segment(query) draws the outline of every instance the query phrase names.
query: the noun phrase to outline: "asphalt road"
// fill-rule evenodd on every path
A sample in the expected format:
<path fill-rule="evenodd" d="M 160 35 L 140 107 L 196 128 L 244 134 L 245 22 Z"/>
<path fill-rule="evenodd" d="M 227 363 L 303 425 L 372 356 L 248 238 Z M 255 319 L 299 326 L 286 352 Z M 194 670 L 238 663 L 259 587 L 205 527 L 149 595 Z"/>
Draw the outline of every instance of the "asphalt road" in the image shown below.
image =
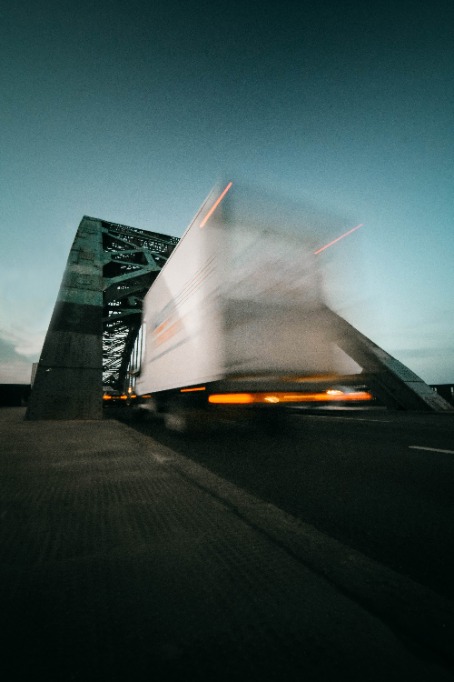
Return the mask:
<path fill-rule="evenodd" d="M 244 431 L 228 429 L 193 439 L 169 434 L 158 421 L 133 424 L 137 429 L 266 501 L 270 502 L 345 544 L 450 598 L 454 596 L 454 417 L 450 415 L 433 415 L 379 412 L 352 412 L 334 411 L 328 414 L 311 414 L 295 412 L 289 417 L 289 429 L 272 437 L 260 431 Z"/>

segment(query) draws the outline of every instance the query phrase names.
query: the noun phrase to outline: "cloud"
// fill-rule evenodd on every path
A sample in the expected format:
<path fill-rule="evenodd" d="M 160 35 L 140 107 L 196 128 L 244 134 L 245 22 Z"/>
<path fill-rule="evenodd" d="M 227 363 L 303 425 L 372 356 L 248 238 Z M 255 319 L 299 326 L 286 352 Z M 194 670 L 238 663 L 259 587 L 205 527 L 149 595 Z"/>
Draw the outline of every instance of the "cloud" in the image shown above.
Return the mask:
<path fill-rule="evenodd" d="M 18 327 L 14 330 L 2 328 L 0 330 L 0 360 L 7 352 L 6 346 L 13 350 L 15 354 L 29 358 L 37 356 L 40 354 L 42 348 L 45 335 L 42 331 L 37 331 L 29 330 L 25 331 Z"/>
<path fill-rule="evenodd" d="M 0 337 L 0 384 L 29 384 L 31 380 L 32 364 L 39 358 L 31 356 L 27 357 L 16 351 L 15 344 L 10 341 Z"/>

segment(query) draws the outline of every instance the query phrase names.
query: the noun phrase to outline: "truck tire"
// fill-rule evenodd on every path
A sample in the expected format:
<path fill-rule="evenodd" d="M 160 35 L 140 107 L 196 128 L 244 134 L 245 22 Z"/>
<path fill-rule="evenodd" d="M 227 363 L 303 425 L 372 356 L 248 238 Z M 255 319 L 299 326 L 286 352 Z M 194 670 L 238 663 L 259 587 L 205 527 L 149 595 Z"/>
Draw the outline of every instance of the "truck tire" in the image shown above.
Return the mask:
<path fill-rule="evenodd" d="M 167 430 L 176 433 L 185 434 L 190 431 L 188 415 L 186 415 L 184 410 L 173 410 L 164 412 L 164 424 Z"/>
<path fill-rule="evenodd" d="M 183 435 L 191 435 L 203 433 L 206 427 L 207 416 L 204 410 L 188 407 L 178 401 L 171 402 L 167 407 L 164 413 L 164 424 L 167 430 Z"/>

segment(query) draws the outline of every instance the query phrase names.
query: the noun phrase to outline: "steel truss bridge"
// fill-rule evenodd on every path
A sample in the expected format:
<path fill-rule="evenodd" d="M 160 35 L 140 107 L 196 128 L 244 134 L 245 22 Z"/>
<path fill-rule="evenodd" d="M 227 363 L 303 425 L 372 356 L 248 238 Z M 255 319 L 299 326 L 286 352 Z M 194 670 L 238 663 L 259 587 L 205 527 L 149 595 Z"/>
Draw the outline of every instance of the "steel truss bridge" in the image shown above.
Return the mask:
<path fill-rule="evenodd" d="M 102 418 L 102 391 L 108 389 L 124 391 L 132 351 L 141 323 L 142 301 L 149 288 L 179 241 L 177 237 L 143 230 L 90 217 L 84 216 L 77 231 L 71 250 L 35 377 L 27 415 L 28 419 L 69 419 Z"/>
<path fill-rule="evenodd" d="M 35 376 L 27 412 L 27 419 L 102 419 L 102 390 L 109 389 L 124 391 L 128 375 L 134 373 L 137 352 L 132 353 L 141 324 L 142 302 L 147 292 L 179 241 L 176 237 L 138 229 L 85 216 L 80 223 L 71 249 Z M 451 405 L 433 390 L 419 377 L 327 307 L 324 312 L 337 333 L 336 344 L 360 365 L 369 386 L 385 405 L 395 409 L 427 410 L 440 412 L 453 409 Z"/>

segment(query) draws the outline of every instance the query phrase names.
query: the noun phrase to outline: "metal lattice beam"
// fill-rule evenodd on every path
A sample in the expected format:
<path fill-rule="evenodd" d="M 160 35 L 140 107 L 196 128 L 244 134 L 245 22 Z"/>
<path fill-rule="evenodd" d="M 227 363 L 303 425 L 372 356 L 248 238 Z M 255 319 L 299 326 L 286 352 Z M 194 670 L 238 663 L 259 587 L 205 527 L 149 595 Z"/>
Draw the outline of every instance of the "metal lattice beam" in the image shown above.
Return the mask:
<path fill-rule="evenodd" d="M 178 242 L 178 238 L 102 221 L 102 234 L 104 258 L 103 281 L 103 386 L 122 391 L 125 385 L 127 368 L 134 342 L 140 326 L 143 299 L 154 280 Z"/>

